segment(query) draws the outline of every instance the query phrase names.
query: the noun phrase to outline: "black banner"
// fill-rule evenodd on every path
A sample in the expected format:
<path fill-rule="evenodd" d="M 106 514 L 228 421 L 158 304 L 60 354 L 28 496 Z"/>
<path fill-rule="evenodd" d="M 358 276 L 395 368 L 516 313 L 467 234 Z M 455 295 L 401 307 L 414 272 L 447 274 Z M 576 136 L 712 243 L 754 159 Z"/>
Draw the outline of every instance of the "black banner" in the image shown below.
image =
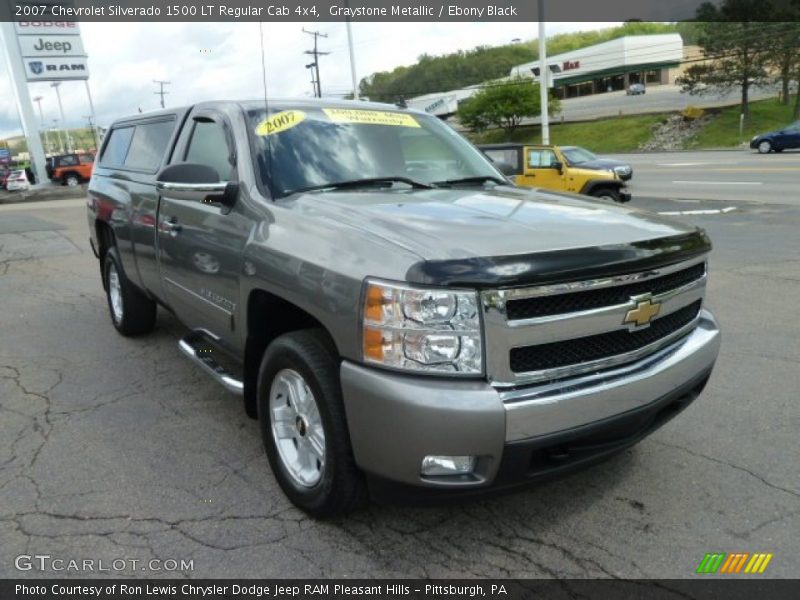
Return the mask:
<path fill-rule="evenodd" d="M 9 0 L 0 2 L 0 21 L 170 21 L 193 22 L 246 21 L 292 21 L 325 22 L 350 20 L 356 22 L 485 22 L 544 21 L 599 22 L 636 20 L 665 22 L 693 19 L 702 0 L 544 0 L 544 19 L 538 11 L 539 3 L 535 0 L 223 0 L 174 0 L 69 0 L 65 2 L 54 0 Z M 787 0 L 768 0 L 776 5 Z"/>
<path fill-rule="evenodd" d="M 219 600 L 261 600 L 268 598 L 304 600 L 374 598 L 421 600 L 449 598 L 481 598 L 507 600 L 547 599 L 552 600 L 592 599 L 651 600 L 721 599 L 730 600 L 749 600 L 760 598 L 772 600 L 795 599 L 800 595 L 800 581 L 732 578 L 726 579 L 704 579 L 700 575 L 697 579 L 679 580 L 346 580 L 321 579 L 297 580 L 161 580 L 105 579 L 83 580 L 0 580 L 0 597 L 4 600 L 40 599 L 55 600 L 152 600 L 157 598 Z"/>

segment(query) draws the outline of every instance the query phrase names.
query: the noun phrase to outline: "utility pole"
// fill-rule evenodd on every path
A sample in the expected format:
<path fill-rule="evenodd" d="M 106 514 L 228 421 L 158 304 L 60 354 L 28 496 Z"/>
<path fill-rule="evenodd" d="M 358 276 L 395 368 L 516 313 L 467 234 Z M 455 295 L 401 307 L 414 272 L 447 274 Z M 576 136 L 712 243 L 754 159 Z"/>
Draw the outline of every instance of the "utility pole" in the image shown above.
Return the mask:
<path fill-rule="evenodd" d="M 319 56 L 327 55 L 331 52 L 322 52 L 318 50 L 318 37 L 328 38 L 328 34 L 323 34 L 318 31 L 307 31 L 304 27 L 302 31 L 314 37 L 314 49 L 303 53 L 315 56 L 314 57 L 314 66 L 316 77 L 316 96 L 322 98 L 321 88 L 321 84 L 319 68 Z"/>
<path fill-rule="evenodd" d="M 70 136 L 69 131 L 66 127 L 66 121 L 64 115 L 63 108 L 60 96 L 59 85 L 60 87 L 61 82 L 55 82 L 51 83 L 51 87 L 55 88 L 60 112 L 62 127 L 63 125 L 65 133 L 67 148 L 67 152 L 72 153 L 73 149 L 72 141 Z"/>
<path fill-rule="evenodd" d="M 548 86 L 550 73 L 547 65 L 546 44 L 546 37 L 544 15 L 544 0 L 538 0 L 539 34 L 539 59 L 540 81 L 541 128 L 542 144 L 550 144 L 549 127 L 548 104 Z"/>
<path fill-rule="evenodd" d="M 160 105 L 163 110 L 165 107 L 164 96 L 170 92 L 164 91 L 164 86 L 170 84 L 170 81 L 154 80 L 152 81 L 160 86 L 160 90 L 153 93 L 160 96 Z"/>
<path fill-rule="evenodd" d="M 92 141 L 95 146 L 95 154 L 98 150 L 98 142 L 96 133 L 96 129 L 93 120 L 93 115 L 85 115 L 82 117 L 87 120 L 92 136 Z"/>
<path fill-rule="evenodd" d="M 40 129 L 44 132 L 45 150 L 45 156 L 49 150 L 50 143 L 49 142 L 49 137 L 47 133 L 47 129 L 44 123 L 43 115 L 42 111 L 41 102 L 44 96 L 37 96 L 33 98 L 33 101 L 37 103 L 40 117 Z"/>
<path fill-rule="evenodd" d="M 311 71 L 311 78 L 312 92 L 315 98 L 317 95 L 317 89 L 314 69 L 317 64 L 313 62 L 304 66 Z"/>

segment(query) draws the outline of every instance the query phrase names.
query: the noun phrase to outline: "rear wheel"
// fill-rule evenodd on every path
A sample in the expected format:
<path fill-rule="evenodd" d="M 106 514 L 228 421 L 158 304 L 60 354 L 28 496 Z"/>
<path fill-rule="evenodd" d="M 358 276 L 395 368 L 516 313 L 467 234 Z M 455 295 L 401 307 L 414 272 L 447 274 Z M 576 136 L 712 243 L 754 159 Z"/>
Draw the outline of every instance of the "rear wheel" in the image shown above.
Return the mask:
<path fill-rule="evenodd" d="M 594 197 L 606 200 L 617 202 L 621 202 L 621 196 L 618 191 L 612 188 L 604 187 L 592 191 L 591 194 Z"/>
<path fill-rule="evenodd" d="M 765 154 L 769 153 L 772 149 L 771 143 L 767 140 L 764 140 L 758 143 L 758 152 L 764 154 Z"/>
<path fill-rule="evenodd" d="M 363 476 L 357 467 L 352 453 L 339 380 L 339 359 L 325 333 L 320 330 L 308 329 L 285 334 L 274 340 L 266 350 L 259 371 L 257 391 L 258 412 L 265 449 L 274 474 L 283 491 L 295 505 L 314 517 L 330 517 L 351 511 L 366 502 L 366 487 Z"/>
<path fill-rule="evenodd" d="M 156 303 L 128 281 L 121 266 L 121 262 L 116 247 L 111 247 L 105 254 L 103 272 L 107 298 L 111 319 L 114 326 L 120 333 L 126 336 L 138 335 L 152 331 L 155 325 L 156 313 Z"/>
<path fill-rule="evenodd" d="M 63 180 L 66 186 L 73 187 L 78 186 L 80 182 L 80 178 L 75 174 L 71 173 L 66 175 L 65 175 Z"/>

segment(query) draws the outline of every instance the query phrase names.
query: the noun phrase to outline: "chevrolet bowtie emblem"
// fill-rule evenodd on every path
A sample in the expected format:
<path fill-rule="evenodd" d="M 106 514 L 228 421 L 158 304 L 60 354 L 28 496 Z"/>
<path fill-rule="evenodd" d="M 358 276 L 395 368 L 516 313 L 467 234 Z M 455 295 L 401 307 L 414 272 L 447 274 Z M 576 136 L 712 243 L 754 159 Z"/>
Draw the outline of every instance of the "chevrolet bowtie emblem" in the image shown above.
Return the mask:
<path fill-rule="evenodd" d="M 661 303 L 652 301 L 649 297 L 643 299 L 631 298 L 636 304 L 635 308 L 628 310 L 624 318 L 623 324 L 640 327 L 649 324 L 654 317 L 659 313 L 661 307 Z"/>

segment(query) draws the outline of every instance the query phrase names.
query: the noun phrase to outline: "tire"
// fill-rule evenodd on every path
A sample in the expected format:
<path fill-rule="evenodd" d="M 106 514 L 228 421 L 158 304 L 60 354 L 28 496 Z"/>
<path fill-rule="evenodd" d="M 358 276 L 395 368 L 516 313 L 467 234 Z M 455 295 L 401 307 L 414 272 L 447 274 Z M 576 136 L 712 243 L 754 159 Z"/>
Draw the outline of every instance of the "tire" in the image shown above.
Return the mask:
<path fill-rule="evenodd" d="M 80 180 L 79 176 L 73 173 L 69 173 L 63 177 L 63 182 L 65 186 L 71 187 L 75 187 L 80 184 Z"/>
<path fill-rule="evenodd" d="M 352 452 L 339 379 L 339 359 L 326 333 L 316 328 L 292 332 L 276 338 L 265 351 L 259 371 L 257 387 L 257 405 L 264 446 L 273 472 L 282 490 L 295 505 L 313 517 L 322 518 L 337 516 L 351 511 L 366 503 L 367 494 L 364 476 L 357 467 Z"/>
<path fill-rule="evenodd" d="M 764 154 L 768 154 L 772 149 L 771 143 L 767 140 L 763 140 L 758 143 L 757 149 L 759 153 Z"/>
<path fill-rule="evenodd" d="M 106 252 L 103 265 L 103 280 L 112 324 L 122 335 L 129 336 L 144 334 L 154 330 L 155 324 L 157 307 L 156 303 L 128 281 L 121 266 L 118 252 L 115 247 L 111 247 Z"/>
<path fill-rule="evenodd" d="M 621 202 L 621 196 L 618 191 L 612 188 L 605 187 L 601 187 L 596 189 L 592 191 L 590 195 L 594 197 L 606 200 L 617 202 Z"/>

